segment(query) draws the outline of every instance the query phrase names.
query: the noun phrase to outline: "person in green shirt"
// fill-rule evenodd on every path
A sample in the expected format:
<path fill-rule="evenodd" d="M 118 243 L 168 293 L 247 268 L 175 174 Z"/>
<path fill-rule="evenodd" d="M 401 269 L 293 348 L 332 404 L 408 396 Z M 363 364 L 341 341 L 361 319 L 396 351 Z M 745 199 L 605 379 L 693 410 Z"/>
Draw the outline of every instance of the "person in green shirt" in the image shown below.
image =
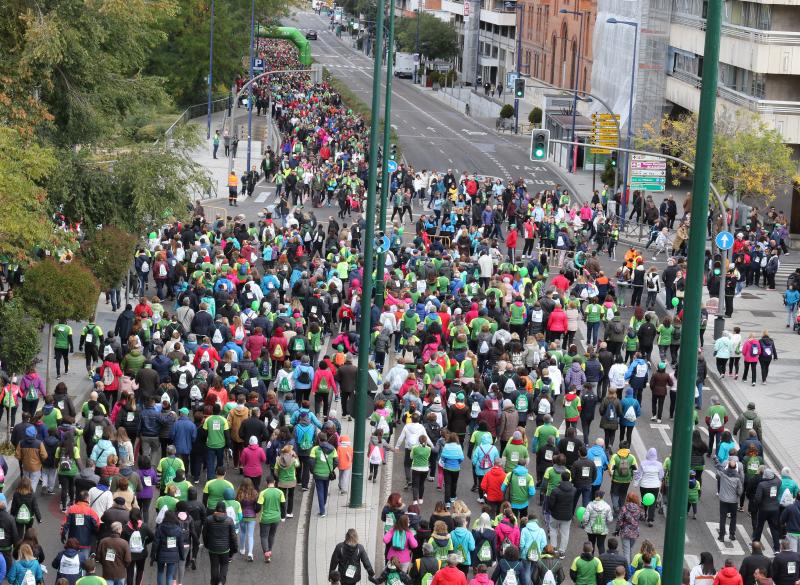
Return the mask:
<path fill-rule="evenodd" d="M 611 581 L 611 585 L 631 585 L 629 581 L 626 578 L 626 567 L 620 564 L 615 570 L 615 578 Z"/>
<path fill-rule="evenodd" d="M 325 517 L 329 482 L 338 466 L 337 452 L 328 441 L 326 433 L 320 432 L 317 437 L 318 444 L 312 448 L 309 454 L 309 458 L 311 462 L 313 475 L 318 499 L 319 513 L 319 517 Z"/>
<path fill-rule="evenodd" d="M 66 324 L 65 320 L 61 319 L 57 325 L 53 329 L 56 366 L 56 379 L 61 379 L 61 362 L 63 359 L 64 365 L 64 374 L 69 373 L 69 354 L 74 351 L 72 333 L 72 328 Z"/>
<path fill-rule="evenodd" d="M 670 317 L 665 317 L 661 325 L 659 325 L 657 329 L 658 337 L 657 343 L 660 357 L 660 360 L 666 362 L 672 342 L 672 336 L 674 329 Z"/>
<path fill-rule="evenodd" d="M 652 569 L 653 559 L 649 553 L 643 554 L 641 559 L 642 563 L 642 568 L 635 571 L 632 578 L 633 585 L 660 585 L 661 580 L 661 576 L 655 568 Z"/>
<path fill-rule="evenodd" d="M 211 482 L 213 470 L 218 467 L 224 467 L 224 456 L 226 447 L 229 448 L 231 444 L 230 432 L 230 428 L 226 418 L 221 415 L 221 407 L 218 403 L 213 405 L 212 415 L 205 419 L 203 423 L 203 428 L 207 434 L 206 444 L 207 450 L 207 479 Z"/>
<path fill-rule="evenodd" d="M 267 481 L 267 487 L 259 495 L 255 507 L 255 511 L 259 513 L 260 539 L 263 551 L 265 562 L 271 562 L 272 551 L 278 526 L 283 518 L 285 518 L 285 511 L 286 499 L 282 490 L 276 488 L 274 479 L 271 476 Z"/>
<path fill-rule="evenodd" d="M 625 505 L 625 500 L 630 484 L 637 469 L 637 460 L 630 450 L 627 441 L 621 441 L 619 450 L 611 458 L 609 465 L 612 480 L 611 489 L 611 497 L 615 515 L 620 508 Z"/>
<path fill-rule="evenodd" d="M 103 334 L 102 329 L 94 323 L 90 321 L 82 330 L 79 342 L 79 351 L 84 351 L 87 372 L 91 373 L 95 362 L 99 360 L 99 349 Z"/>
<path fill-rule="evenodd" d="M 179 500 L 176 496 L 177 487 L 174 484 L 167 487 L 165 495 L 163 495 L 156 500 L 156 507 L 157 513 L 160 513 L 165 506 L 169 512 L 170 511 L 175 512 Z"/>
<path fill-rule="evenodd" d="M 216 509 L 216 504 L 224 499 L 225 488 L 235 489 L 233 484 L 225 479 L 225 468 L 221 466 L 216 468 L 216 478 L 207 481 L 203 490 L 203 502 L 210 511 Z"/>
<path fill-rule="evenodd" d="M 603 574 L 603 569 L 602 562 L 592 554 L 593 545 L 589 542 L 584 542 L 581 555 L 575 558 L 570 567 L 570 577 L 576 585 L 596 585 L 598 581 L 598 575 Z"/>
<path fill-rule="evenodd" d="M 107 581 L 103 578 L 96 575 L 95 572 L 96 562 L 94 558 L 88 558 L 81 564 L 84 571 L 84 576 L 80 578 L 76 581 L 76 585 L 107 585 Z"/>
<path fill-rule="evenodd" d="M 708 456 L 714 454 L 721 441 L 722 432 L 725 430 L 724 425 L 728 422 L 728 418 L 726 408 L 720 404 L 719 398 L 715 396 L 711 398 L 711 405 L 706 413 L 705 422 L 708 428 Z"/>
<path fill-rule="evenodd" d="M 549 437 L 554 437 L 558 442 L 559 434 L 558 429 L 552 423 L 552 416 L 549 414 L 544 416 L 542 425 L 538 426 L 534 432 L 532 443 L 532 449 L 537 452 L 539 445 L 543 445 L 547 443 Z"/>
<path fill-rule="evenodd" d="M 583 311 L 587 327 L 587 346 L 591 345 L 595 345 L 599 343 L 599 335 L 600 325 L 604 312 L 604 308 L 600 305 L 597 297 L 593 297 Z"/>
<path fill-rule="evenodd" d="M 165 493 L 167 485 L 171 483 L 176 479 L 177 473 L 180 470 L 185 472 L 185 466 L 183 460 L 176 456 L 176 449 L 174 445 L 168 445 L 166 451 L 166 456 L 161 459 L 158 464 L 156 470 L 159 473 L 161 490 L 162 494 Z"/>
<path fill-rule="evenodd" d="M 188 501 L 188 491 L 192 484 L 185 478 L 185 470 L 180 469 L 175 472 L 174 480 L 167 484 L 166 489 L 170 486 L 175 486 L 176 488 L 175 497 L 180 501 Z"/>
<path fill-rule="evenodd" d="M 424 497 L 425 482 L 429 473 L 430 465 L 430 459 L 432 450 L 428 436 L 424 434 L 419 437 L 417 444 L 412 447 L 410 453 L 411 461 L 412 485 L 413 503 L 418 505 L 422 504 Z"/>

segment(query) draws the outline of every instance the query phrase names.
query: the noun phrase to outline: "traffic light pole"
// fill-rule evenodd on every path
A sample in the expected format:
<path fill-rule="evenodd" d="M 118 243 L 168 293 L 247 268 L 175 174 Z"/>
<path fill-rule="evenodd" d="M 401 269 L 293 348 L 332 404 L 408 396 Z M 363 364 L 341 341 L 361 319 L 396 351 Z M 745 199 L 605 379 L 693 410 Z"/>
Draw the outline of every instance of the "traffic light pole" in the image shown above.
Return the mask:
<path fill-rule="evenodd" d="M 377 180 L 377 158 L 379 134 L 380 85 L 382 74 L 383 42 L 384 0 L 380 0 L 377 4 L 373 74 L 369 153 L 369 166 L 366 211 L 366 230 L 364 240 L 363 282 L 361 302 L 361 320 L 359 330 L 358 375 L 355 399 L 355 416 L 353 466 L 350 495 L 350 506 L 355 508 L 363 506 L 363 479 L 365 446 L 367 389 L 369 381 L 369 365 L 374 252 L 375 216 Z"/>
<path fill-rule="evenodd" d="M 696 356 L 698 352 L 706 238 L 706 222 L 697 219 L 707 217 L 709 210 L 709 189 L 711 185 L 711 175 L 718 69 L 714 64 L 719 62 L 722 0 L 708 0 L 704 54 L 704 62 L 712 65 L 703 68 L 697 136 L 691 212 L 692 216 L 688 243 L 686 285 L 683 313 L 683 334 L 681 344 L 681 359 L 678 366 L 678 387 L 671 457 L 671 472 L 668 497 L 669 505 L 666 518 L 663 585 L 682 585 L 691 444 L 693 421 L 694 395 L 696 385 L 697 363 Z M 721 204 L 720 209 L 727 225 L 726 208 Z"/>
<path fill-rule="evenodd" d="M 380 212 L 379 217 L 379 231 L 384 236 L 386 232 L 388 197 L 390 184 L 388 166 L 388 160 L 394 160 L 393 153 L 390 153 L 391 111 L 393 73 L 394 33 L 394 0 L 389 1 L 389 20 L 387 44 L 387 61 L 384 108 L 383 146 L 384 158 L 382 167 Z M 376 271 L 376 283 L 375 290 L 376 304 L 379 308 L 383 307 L 385 288 L 385 277 L 384 272 L 386 252 L 382 250 L 378 253 Z"/>
<path fill-rule="evenodd" d="M 521 79 L 522 37 L 522 32 L 524 25 L 524 7 L 521 3 L 516 5 L 516 8 L 519 12 L 519 26 L 516 31 L 517 37 L 516 79 Z M 515 134 L 519 134 L 519 102 L 520 98 L 517 96 L 516 87 L 515 90 L 514 110 L 515 122 Z M 502 78 L 499 83 L 503 83 Z"/>

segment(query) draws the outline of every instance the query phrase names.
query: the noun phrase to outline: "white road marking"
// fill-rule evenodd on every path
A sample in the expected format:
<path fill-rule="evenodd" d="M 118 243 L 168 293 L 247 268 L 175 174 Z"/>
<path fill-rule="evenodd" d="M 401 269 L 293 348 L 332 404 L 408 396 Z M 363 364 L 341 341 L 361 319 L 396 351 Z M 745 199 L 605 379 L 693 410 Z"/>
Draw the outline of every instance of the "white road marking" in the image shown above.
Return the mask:
<path fill-rule="evenodd" d="M 717 539 L 719 532 L 719 525 L 715 522 L 705 522 L 706 525 L 723 557 L 729 555 L 744 556 L 745 552 L 737 540 L 730 541 L 726 540 L 722 542 Z M 728 524 L 726 521 L 726 529 Z"/>
<path fill-rule="evenodd" d="M 265 191 L 263 191 L 255 198 L 255 202 L 258 203 L 264 203 L 269 195 L 269 192 Z"/>
<path fill-rule="evenodd" d="M 667 447 L 671 446 L 672 444 L 669 432 L 670 428 L 670 424 L 663 424 L 651 423 L 650 427 L 657 430 L 661 436 L 664 442 Z"/>

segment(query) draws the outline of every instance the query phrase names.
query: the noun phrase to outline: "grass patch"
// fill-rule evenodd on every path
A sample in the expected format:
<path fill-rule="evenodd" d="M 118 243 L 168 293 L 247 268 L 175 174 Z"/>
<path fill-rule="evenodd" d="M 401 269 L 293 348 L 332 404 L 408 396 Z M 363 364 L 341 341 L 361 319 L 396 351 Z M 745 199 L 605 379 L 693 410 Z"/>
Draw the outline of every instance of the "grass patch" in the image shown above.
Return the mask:
<path fill-rule="evenodd" d="M 323 78 L 331 87 L 335 91 L 339 94 L 344 104 L 365 120 L 368 125 L 371 121 L 372 114 L 371 107 L 369 106 L 341 80 L 331 74 L 327 68 L 323 68 Z M 390 142 L 397 146 L 398 159 L 403 157 L 402 148 L 398 137 L 394 129 L 390 127 Z M 384 120 L 381 116 L 379 120 L 379 128 L 381 132 L 381 139 Z M 382 139 L 380 144 L 382 147 Z"/>

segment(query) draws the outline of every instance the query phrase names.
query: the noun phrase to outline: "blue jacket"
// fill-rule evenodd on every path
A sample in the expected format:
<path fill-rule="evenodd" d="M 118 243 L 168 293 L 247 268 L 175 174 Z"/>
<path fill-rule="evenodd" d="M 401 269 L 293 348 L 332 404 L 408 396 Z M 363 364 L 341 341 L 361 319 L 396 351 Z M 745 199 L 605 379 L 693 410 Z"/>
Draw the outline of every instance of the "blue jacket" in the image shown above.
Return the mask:
<path fill-rule="evenodd" d="M 299 364 L 295 369 L 292 375 L 293 380 L 295 389 L 299 389 L 301 390 L 310 388 L 315 374 L 313 367 L 309 365 L 305 365 Z M 309 383 L 304 383 L 299 381 L 298 378 L 301 372 L 307 372 L 309 379 Z"/>
<path fill-rule="evenodd" d="M 22 585 L 27 571 L 30 570 L 38 583 L 43 581 L 43 575 L 41 567 L 37 559 L 33 559 L 31 560 L 23 560 L 15 561 L 11 568 L 7 574 L 8 581 L 10 585 Z"/>
<path fill-rule="evenodd" d="M 628 369 L 625 375 L 625 379 L 628 380 L 631 386 L 637 389 L 643 388 L 647 382 L 649 371 L 649 363 L 642 358 L 638 358 L 633 360 Z M 640 365 L 644 367 L 645 376 L 638 375 L 640 369 Z"/>
<path fill-rule="evenodd" d="M 474 468 L 475 474 L 479 477 L 483 477 L 491 468 L 494 462 L 499 456 L 499 451 L 492 443 L 491 435 L 487 433 L 481 437 L 481 444 L 474 449 L 471 462 Z M 481 467 L 481 463 L 487 456 L 490 462 L 488 467 L 484 468 Z"/>
<path fill-rule="evenodd" d="M 587 457 L 594 462 L 598 470 L 595 481 L 593 483 L 594 486 L 598 486 L 602 484 L 604 472 L 608 469 L 609 461 L 604 448 L 598 445 L 594 445 L 588 449 Z M 598 461 L 601 463 L 598 465 Z"/>
<path fill-rule="evenodd" d="M 529 519 L 528 523 L 522 529 L 520 533 L 520 545 L 519 549 L 521 558 L 526 559 L 528 551 L 531 545 L 535 545 L 540 554 L 547 545 L 547 536 L 544 530 L 540 527 L 535 519 Z"/>
<path fill-rule="evenodd" d="M 159 375 L 160 382 L 165 382 L 169 381 L 171 372 L 172 362 L 167 356 L 161 354 L 155 356 L 151 361 L 152 367 Z"/>
<path fill-rule="evenodd" d="M 181 415 L 173 425 L 170 434 L 170 438 L 176 449 L 176 453 L 180 455 L 187 455 L 191 453 L 193 445 L 197 438 L 197 429 L 194 423 L 186 415 Z"/>
<path fill-rule="evenodd" d="M 440 454 L 440 458 L 444 469 L 450 471 L 460 471 L 461 462 L 464 460 L 464 453 L 459 443 L 446 443 Z"/>
<path fill-rule="evenodd" d="M 310 422 L 318 429 L 322 429 L 322 425 L 318 418 L 316 417 L 315 413 L 306 408 L 301 407 L 291 415 L 290 421 L 291 425 L 296 426 L 297 421 L 303 414 L 307 415 Z"/>
<path fill-rule="evenodd" d="M 475 550 L 475 540 L 471 531 L 464 527 L 456 527 L 450 534 L 453 550 L 463 552 L 465 560 L 464 564 L 468 566 L 471 565 L 471 552 Z"/>
<path fill-rule="evenodd" d="M 633 395 L 633 389 L 629 387 L 626 391 L 626 396 L 622 399 L 621 404 L 622 415 L 619 420 L 622 427 L 632 427 L 636 425 L 636 420 L 630 422 L 625 416 L 631 406 L 633 408 L 637 418 L 641 415 L 641 407 L 639 402 Z"/>
<path fill-rule="evenodd" d="M 146 407 L 141 410 L 139 419 L 140 429 L 140 436 L 151 437 L 158 437 L 161 426 L 161 415 L 154 407 Z"/>

